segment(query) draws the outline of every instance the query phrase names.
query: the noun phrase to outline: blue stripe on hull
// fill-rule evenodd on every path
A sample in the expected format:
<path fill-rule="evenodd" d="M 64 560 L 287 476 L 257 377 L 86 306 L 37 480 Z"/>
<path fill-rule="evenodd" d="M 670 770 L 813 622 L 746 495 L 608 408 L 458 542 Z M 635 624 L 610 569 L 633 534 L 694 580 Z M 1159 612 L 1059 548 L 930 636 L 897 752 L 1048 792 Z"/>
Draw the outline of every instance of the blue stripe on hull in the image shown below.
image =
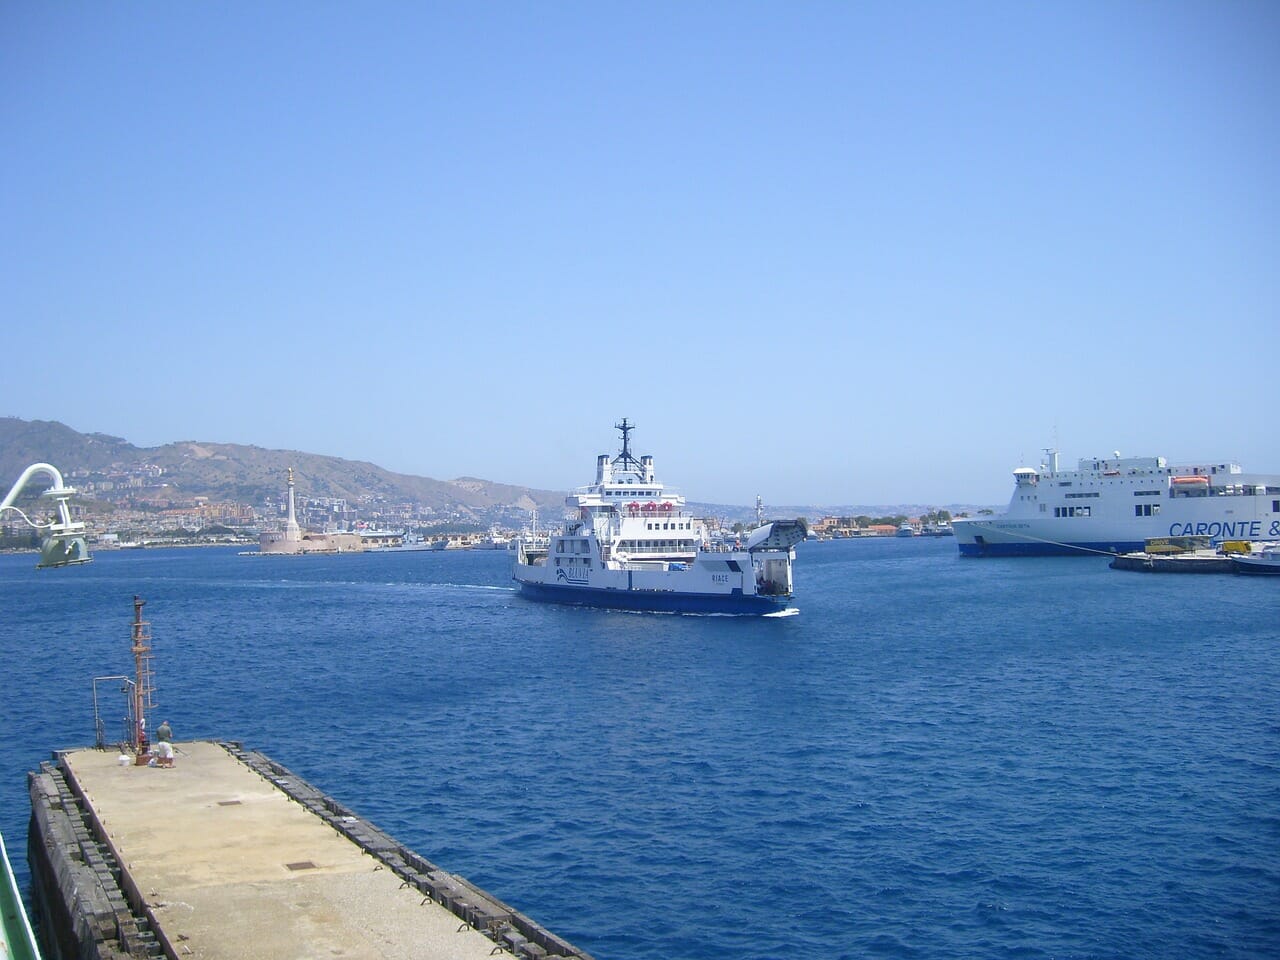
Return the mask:
<path fill-rule="evenodd" d="M 1134 552 L 1144 549 L 1144 541 L 1122 541 L 1074 543 L 1050 543 L 1038 541 L 973 543 L 965 542 L 957 543 L 961 556 L 974 557 L 1040 556 L 1091 555 Z"/>
<path fill-rule="evenodd" d="M 705 594 L 658 591 L 598 589 L 533 583 L 517 580 L 522 593 L 526 598 L 543 602 L 648 612 L 731 614 L 757 616 L 780 611 L 786 608 L 789 598 L 718 594 Z"/>

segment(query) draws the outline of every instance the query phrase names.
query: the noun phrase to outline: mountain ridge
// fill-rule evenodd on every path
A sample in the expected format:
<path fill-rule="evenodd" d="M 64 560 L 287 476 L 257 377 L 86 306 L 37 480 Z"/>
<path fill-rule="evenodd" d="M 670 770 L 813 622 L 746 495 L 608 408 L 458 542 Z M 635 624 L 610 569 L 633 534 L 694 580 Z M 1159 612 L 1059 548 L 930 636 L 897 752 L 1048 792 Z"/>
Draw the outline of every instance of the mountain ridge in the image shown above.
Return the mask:
<path fill-rule="evenodd" d="M 122 438 L 104 433 L 82 433 L 60 422 L 0 416 L 0 485 L 13 482 L 31 462 L 49 462 L 69 479 L 79 471 L 99 472 L 117 465 L 140 467 L 146 463 L 163 468 L 162 480 L 179 494 L 250 503 L 278 500 L 283 492 L 287 468 L 294 468 L 300 493 L 310 497 L 355 500 L 367 497 L 416 502 L 437 511 L 455 511 L 477 517 L 504 510 L 537 510 L 547 520 L 561 516 L 565 493 L 465 476 L 447 480 L 396 473 L 369 462 L 292 450 L 279 450 L 244 444 L 186 440 L 141 448 Z M 869 505 L 769 505 L 771 515 L 860 515 L 917 514 L 941 506 L 954 512 L 981 507 L 967 504 L 897 504 Z M 689 501 L 688 508 L 708 514 L 747 519 L 754 514 L 754 507 Z"/>
<path fill-rule="evenodd" d="M 31 462 L 49 462 L 68 478 L 82 471 L 101 472 L 115 467 L 139 469 L 147 465 L 163 468 L 162 481 L 182 495 L 253 503 L 281 497 L 287 469 L 293 467 L 300 491 L 311 497 L 356 500 L 368 497 L 416 502 L 437 510 L 457 509 L 469 513 L 504 507 L 548 509 L 562 505 L 563 493 L 468 477 L 446 480 L 396 473 L 369 462 L 292 450 L 275 450 L 252 445 L 186 440 L 141 448 L 120 437 L 99 433 L 82 433 L 60 422 L 2 417 L 0 421 L 0 475 L 16 478 Z"/>

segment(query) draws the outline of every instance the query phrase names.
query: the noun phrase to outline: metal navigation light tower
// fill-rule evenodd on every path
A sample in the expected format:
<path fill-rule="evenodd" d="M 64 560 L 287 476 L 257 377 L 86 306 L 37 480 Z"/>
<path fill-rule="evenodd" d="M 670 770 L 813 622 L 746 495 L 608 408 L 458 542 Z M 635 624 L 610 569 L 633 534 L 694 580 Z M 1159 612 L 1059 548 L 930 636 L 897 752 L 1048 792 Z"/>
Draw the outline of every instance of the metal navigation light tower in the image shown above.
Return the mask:
<path fill-rule="evenodd" d="M 36 463 L 26 468 L 9 493 L 0 504 L 0 514 L 9 509 L 20 515 L 23 520 L 42 534 L 39 568 L 59 567 L 88 562 L 92 559 L 84 535 L 85 523 L 72 520 L 69 507 L 70 498 L 76 493 L 75 489 L 64 485 L 62 476 L 56 468 L 46 463 Z M 46 474 L 54 484 L 41 495 L 55 502 L 56 517 L 43 523 L 31 519 L 24 512 L 13 505 L 28 481 L 38 473 Z"/>
<path fill-rule="evenodd" d="M 132 692 L 134 701 L 133 708 L 133 733 L 134 747 L 140 763 L 147 751 L 146 711 L 155 707 L 154 699 L 154 677 L 152 666 L 151 636 L 148 622 L 142 620 L 142 609 L 146 601 L 135 595 L 133 600 L 135 612 L 132 633 L 132 650 L 135 660 L 135 681 Z"/>

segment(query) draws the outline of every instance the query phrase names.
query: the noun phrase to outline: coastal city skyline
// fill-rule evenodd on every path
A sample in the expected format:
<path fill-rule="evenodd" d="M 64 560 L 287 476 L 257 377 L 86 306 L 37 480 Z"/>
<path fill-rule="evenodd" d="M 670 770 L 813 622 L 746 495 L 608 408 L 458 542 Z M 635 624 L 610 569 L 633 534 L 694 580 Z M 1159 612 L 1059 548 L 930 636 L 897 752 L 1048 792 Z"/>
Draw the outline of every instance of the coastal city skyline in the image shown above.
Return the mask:
<path fill-rule="evenodd" d="M 1263 3 L 941 6 L 439 6 L 141 8 L 11 5 L 0 11 L 0 114 L 13 146 L 0 157 L 0 303 L 10 332 L 0 414 L 117 435 L 142 448 L 191 439 L 308 451 L 445 481 L 462 475 L 556 491 L 586 483 L 595 456 L 618 451 L 617 421 L 631 418 L 636 453 L 654 455 L 662 478 L 696 502 L 732 503 L 1006 503 L 1013 470 L 1056 446 L 1064 461 L 1122 453 L 1280 469 L 1265 407 L 1250 385 L 1280 351 L 1276 232 L 1280 10 Z"/>

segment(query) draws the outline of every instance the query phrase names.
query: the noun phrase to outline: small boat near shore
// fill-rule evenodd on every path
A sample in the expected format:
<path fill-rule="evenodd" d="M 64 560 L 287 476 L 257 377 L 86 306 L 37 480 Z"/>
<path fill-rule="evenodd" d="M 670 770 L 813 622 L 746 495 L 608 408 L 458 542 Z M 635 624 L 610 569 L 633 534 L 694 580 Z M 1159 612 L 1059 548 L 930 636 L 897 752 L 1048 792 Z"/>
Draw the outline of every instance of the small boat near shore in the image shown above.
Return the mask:
<path fill-rule="evenodd" d="M 509 550 L 511 547 L 511 538 L 504 535 L 495 529 L 491 529 L 488 535 L 476 541 L 471 545 L 471 549 L 484 550 Z"/>
<path fill-rule="evenodd" d="M 1246 553 L 1232 554 L 1231 559 L 1236 573 L 1247 575 L 1267 575 L 1280 576 L 1280 544 L 1266 544 L 1259 550 Z"/>

